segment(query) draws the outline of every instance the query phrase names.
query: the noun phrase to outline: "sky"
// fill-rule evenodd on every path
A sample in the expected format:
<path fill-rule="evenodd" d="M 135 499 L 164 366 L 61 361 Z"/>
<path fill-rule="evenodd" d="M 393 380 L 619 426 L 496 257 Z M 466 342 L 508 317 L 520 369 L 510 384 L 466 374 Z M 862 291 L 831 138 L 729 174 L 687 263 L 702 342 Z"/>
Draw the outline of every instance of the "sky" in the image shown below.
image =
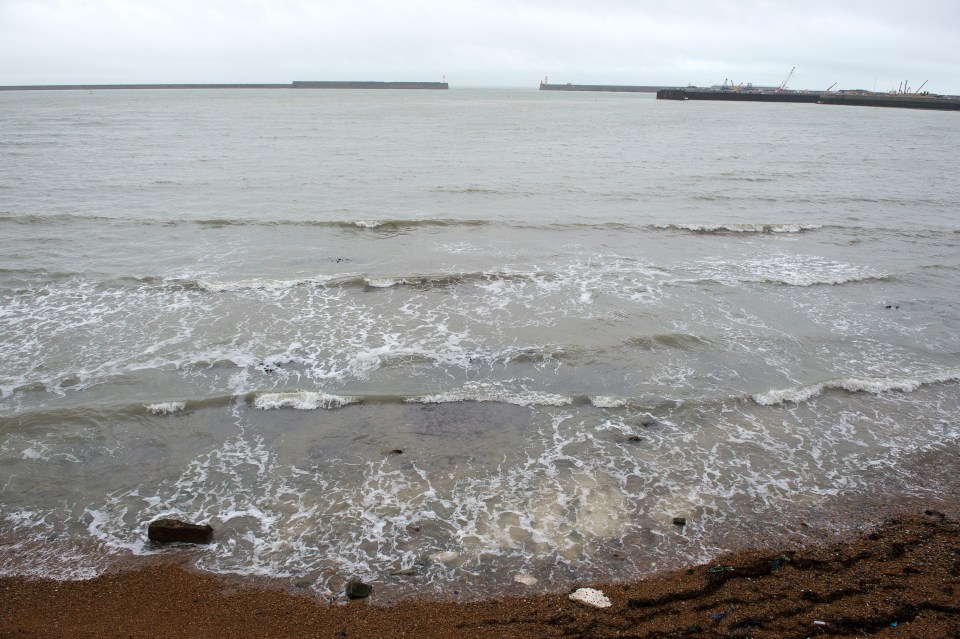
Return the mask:
<path fill-rule="evenodd" d="M 728 80 L 760 86 L 779 86 L 796 67 L 788 88 L 822 90 L 828 87 L 887 91 L 904 83 L 936 93 L 960 94 L 960 0 L 656 0 L 414 0 L 0 0 L 0 85 L 142 83 L 285 83 L 295 80 L 449 81 L 451 88 L 473 86 L 536 87 L 545 76 L 554 83 L 708 86 Z"/>

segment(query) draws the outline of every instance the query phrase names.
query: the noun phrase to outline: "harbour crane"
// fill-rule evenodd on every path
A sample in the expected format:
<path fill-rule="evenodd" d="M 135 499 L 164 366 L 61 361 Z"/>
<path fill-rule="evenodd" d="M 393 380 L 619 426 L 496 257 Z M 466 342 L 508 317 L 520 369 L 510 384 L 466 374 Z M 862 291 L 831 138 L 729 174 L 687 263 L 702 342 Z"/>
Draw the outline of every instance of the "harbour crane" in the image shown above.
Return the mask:
<path fill-rule="evenodd" d="M 785 80 L 781 84 L 776 91 L 781 91 L 785 90 L 788 83 L 792 77 L 795 71 L 796 67 L 794 66 L 790 71 Z"/>

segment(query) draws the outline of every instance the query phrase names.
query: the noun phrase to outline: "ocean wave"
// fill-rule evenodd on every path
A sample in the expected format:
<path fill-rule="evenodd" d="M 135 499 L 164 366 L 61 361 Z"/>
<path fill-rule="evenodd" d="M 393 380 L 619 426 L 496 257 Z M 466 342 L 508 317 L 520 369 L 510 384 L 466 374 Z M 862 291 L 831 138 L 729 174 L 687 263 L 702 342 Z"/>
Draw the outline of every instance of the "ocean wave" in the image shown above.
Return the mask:
<path fill-rule="evenodd" d="M 829 286 L 845 284 L 892 281 L 891 276 L 881 275 L 848 275 L 838 274 L 834 275 L 811 273 L 806 274 L 800 273 L 791 273 L 777 276 L 757 278 L 748 280 L 756 283 L 777 284 L 800 287 L 808 287 L 824 285 Z"/>
<path fill-rule="evenodd" d="M 424 227 L 481 226 L 491 224 L 489 220 L 444 218 L 408 218 L 404 219 L 388 218 L 338 219 L 319 220 L 315 219 L 214 219 L 185 219 L 166 221 L 165 225 L 197 225 L 210 228 L 217 228 L 235 226 L 274 227 L 320 227 L 359 231 L 368 230 L 404 230 Z"/>
<path fill-rule="evenodd" d="M 173 402 L 165 402 L 150 404 L 146 405 L 147 411 L 155 415 L 164 415 L 182 411 L 186 408 L 186 403 L 181 401 L 175 401 Z"/>
<path fill-rule="evenodd" d="M 257 409 L 268 410 L 286 408 L 291 408 L 299 410 L 334 409 L 361 402 L 360 398 L 343 396 L 311 391 L 296 391 L 292 392 L 264 393 L 255 396 L 253 404 Z"/>
<path fill-rule="evenodd" d="M 575 401 L 574 397 L 567 396 L 539 391 L 506 388 L 499 383 L 471 383 L 462 388 L 434 394 L 409 397 L 403 400 L 408 403 L 437 404 L 463 402 L 496 402 L 522 406 L 565 406 L 572 405 Z"/>
<path fill-rule="evenodd" d="M 738 223 L 716 224 L 661 224 L 653 225 L 654 228 L 670 230 L 677 230 L 708 234 L 713 233 L 797 233 L 823 228 L 818 224 L 798 224 L 780 223 L 776 224 L 762 223 Z"/>
<path fill-rule="evenodd" d="M 328 277 L 319 276 L 307 278 L 281 279 L 259 278 L 231 281 L 218 281 L 198 280 L 194 282 L 182 280 L 181 285 L 188 287 L 192 284 L 201 290 L 214 293 L 233 292 L 252 290 L 273 291 L 281 291 L 303 286 L 322 285 L 334 279 L 333 275 Z"/>
<path fill-rule="evenodd" d="M 130 221 L 123 218 L 104 216 L 89 216 L 70 214 L 52 214 L 48 215 L 29 214 L 25 215 L 0 215 L 0 223 L 10 223 L 22 225 L 61 225 L 65 223 L 78 222 L 90 222 L 98 224 L 125 223 Z M 144 220 L 134 220 L 138 223 L 144 223 Z"/>
<path fill-rule="evenodd" d="M 378 289 L 400 287 L 409 287 L 418 289 L 443 288 L 473 282 L 518 281 L 547 276 L 539 273 L 465 272 L 461 273 L 417 274 L 395 276 L 378 276 L 362 274 L 351 274 L 318 276 L 302 278 L 284 279 L 259 278 L 231 281 L 199 280 L 192 282 L 188 280 L 176 281 L 177 286 L 197 289 L 213 293 L 238 292 L 251 290 L 273 292 L 283 291 L 299 287 L 310 286 L 333 288 Z"/>
<path fill-rule="evenodd" d="M 590 403 L 597 408 L 622 408 L 627 406 L 631 403 L 628 400 L 621 398 L 609 396 L 594 396 L 589 398 Z"/>
<path fill-rule="evenodd" d="M 710 342 L 704 338 L 695 335 L 684 333 L 663 333 L 661 334 L 638 336 L 630 338 L 625 341 L 626 345 L 637 349 L 650 351 L 660 348 L 669 348 L 686 351 L 690 351 L 708 347 Z"/>
<path fill-rule="evenodd" d="M 832 261 L 813 255 L 802 255 L 779 254 L 764 258 L 740 260 L 711 258 L 693 267 L 697 275 L 723 283 L 737 284 L 742 283 L 774 284 L 801 287 L 808 287 L 822 285 L 836 285 L 861 282 L 880 281 L 888 281 L 892 279 L 890 275 L 878 272 L 869 267 Z"/>
<path fill-rule="evenodd" d="M 802 403 L 818 396 L 828 390 L 840 390 L 853 393 L 866 392 L 877 395 L 892 392 L 910 393 L 926 385 L 960 381 L 960 370 L 924 376 L 899 378 L 877 377 L 846 377 L 816 384 L 777 390 L 771 390 L 751 396 L 757 404 L 764 406 L 780 405 L 786 403 Z"/>

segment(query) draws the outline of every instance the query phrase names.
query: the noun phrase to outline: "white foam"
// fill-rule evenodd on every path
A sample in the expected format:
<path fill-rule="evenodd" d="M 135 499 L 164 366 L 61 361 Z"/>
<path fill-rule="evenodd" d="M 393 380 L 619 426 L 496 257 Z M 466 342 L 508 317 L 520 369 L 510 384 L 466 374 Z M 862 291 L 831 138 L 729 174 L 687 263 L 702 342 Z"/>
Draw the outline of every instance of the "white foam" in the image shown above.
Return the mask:
<path fill-rule="evenodd" d="M 365 284 L 373 288 L 388 288 L 402 284 L 407 283 L 407 280 L 403 279 L 377 278 L 364 278 Z"/>
<path fill-rule="evenodd" d="M 712 257 L 695 265 L 698 276 L 705 276 L 724 283 L 735 284 L 742 282 L 784 284 L 789 286 L 806 287 L 821 285 L 834 285 L 885 278 L 887 274 L 876 271 L 868 267 L 832 261 L 813 255 L 797 255 L 782 253 L 760 258 L 731 260 L 719 257 Z"/>
<path fill-rule="evenodd" d="M 406 398 L 406 403 L 449 403 L 470 401 L 475 402 L 499 402 L 522 406 L 565 406 L 573 403 L 573 398 L 566 396 L 538 391 L 518 390 L 507 389 L 496 383 L 481 382 L 466 385 L 461 389 L 428 395 Z"/>
<path fill-rule="evenodd" d="M 774 224 L 752 223 L 733 223 L 729 224 L 656 224 L 655 228 L 683 230 L 706 233 L 723 231 L 741 233 L 797 233 L 807 230 L 819 229 L 823 225 L 809 224 Z"/>
<path fill-rule="evenodd" d="M 609 396 L 597 396 L 593 397 L 590 397 L 590 401 L 593 406 L 599 408 L 619 408 L 627 405 L 627 401 L 621 398 Z"/>
<path fill-rule="evenodd" d="M 265 393 L 257 396 L 253 403 L 255 407 L 262 410 L 267 410 L 285 408 L 292 408 L 300 410 L 331 409 L 340 408 L 357 402 L 357 399 L 319 392 L 303 391 L 275 393 Z"/>
<path fill-rule="evenodd" d="M 841 378 L 817 384 L 785 389 L 771 390 L 752 396 L 756 403 L 764 406 L 779 405 L 787 402 L 801 403 L 819 395 L 825 390 L 842 390 L 850 392 L 866 392 L 878 395 L 892 391 L 910 393 L 924 385 L 954 381 L 960 381 L 960 372 L 947 372 L 918 378 L 860 377 Z"/>
<path fill-rule="evenodd" d="M 281 279 L 260 278 L 232 281 L 212 281 L 202 280 L 198 282 L 198 286 L 202 289 L 209 292 L 234 292 L 251 290 L 274 291 L 282 291 L 305 285 L 319 285 L 330 281 L 333 277 L 320 276 L 309 278 Z"/>
<path fill-rule="evenodd" d="M 353 222 L 354 225 L 361 228 L 377 228 L 384 225 L 384 222 L 378 221 L 358 220 Z"/>
<path fill-rule="evenodd" d="M 186 406 L 186 402 L 163 402 L 161 403 L 147 404 L 146 407 L 147 411 L 155 415 L 164 415 L 173 413 L 184 410 Z"/>
<path fill-rule="evenodd" d="M 821 285 L 836 285 L 884 277 L 885 275 L 864 267 L 829 261 L 813 256 L 797 256 L 780 255 L 771 258 L 745 261 L 739 264 L 748 274 L 747 281 L 783 283 L 791 286 L 806 287 Z"/>

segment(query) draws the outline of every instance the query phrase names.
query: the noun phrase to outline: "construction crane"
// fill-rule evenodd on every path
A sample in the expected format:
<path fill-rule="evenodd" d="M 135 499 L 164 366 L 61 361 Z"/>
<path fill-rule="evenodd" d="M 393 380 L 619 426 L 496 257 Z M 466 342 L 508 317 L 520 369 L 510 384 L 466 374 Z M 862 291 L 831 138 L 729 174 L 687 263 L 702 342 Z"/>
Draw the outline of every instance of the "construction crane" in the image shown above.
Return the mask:
<path fill-rule="evenodd" d="M 788 83 L 792 77 L 795 71 L 796 67 L 794 66 L 791 70 L 786 78 L 777 89 L 777 91 L 781 91 L 785 90 Z"/>
<path fill-rule="evenodd" d="M 921 89 L 926 85 L 929 80 L 925 80 L 916 90 L 915 93 L 920 93 Z"/>
<path fill-rule="evenodd" d="M 830 92 L 833 87 L 836 86 L 837 82 L 835 82 L 827 88 L 825 92 Z"/>

